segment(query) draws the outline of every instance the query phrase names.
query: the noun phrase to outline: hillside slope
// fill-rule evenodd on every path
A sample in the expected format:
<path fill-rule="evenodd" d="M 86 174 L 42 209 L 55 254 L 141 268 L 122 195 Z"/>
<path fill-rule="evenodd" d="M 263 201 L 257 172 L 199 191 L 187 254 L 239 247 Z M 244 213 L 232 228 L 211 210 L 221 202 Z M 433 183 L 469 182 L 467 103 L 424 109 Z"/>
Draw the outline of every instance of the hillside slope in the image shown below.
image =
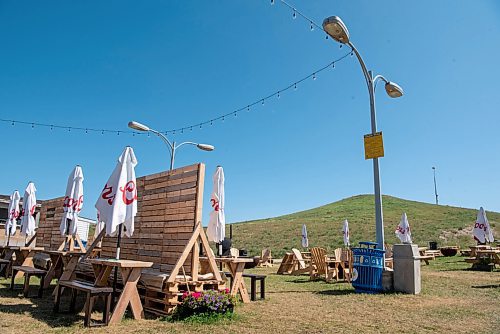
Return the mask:
<path fill-rule="evenodd" d="M 275 257 L 280 256 L 293 247 L 301 249 L 301 227 L 304 222 L 307 226 L 310 247 L 318 246 L 326 248 L 330 251 L 342 245 L 342 226 L 344 219 L 348 219 L 350 228 L 351 244 L 356 246 L 359 241 L 375 241 L 374 195 L 360 195 L 345 199 L 313 209 L 273 218 L 237 223 L 233 224 L 233 246 L 239 248 L 246 248 L 250 254 L 259 254 L 263 248 L 270 247 Z M 474 244 L 471 233 L 478 209 L 469 209 L 411 201 L 389 196 L 383 196 L 383 205 L 385 236 L 386 242 L 391 244 L 398 243 L 394 232 L 403 212 L 406 212 L 412 231 L 413 242 L 427 247 L 429 241 L 437 241 L 439 245 L 459 245 L 464 246 Z M 500 213 L 486 211 L 487 215 L 497 240 L 499 237 Z M 225 230 L 229 235 L 229 228 Z"/>

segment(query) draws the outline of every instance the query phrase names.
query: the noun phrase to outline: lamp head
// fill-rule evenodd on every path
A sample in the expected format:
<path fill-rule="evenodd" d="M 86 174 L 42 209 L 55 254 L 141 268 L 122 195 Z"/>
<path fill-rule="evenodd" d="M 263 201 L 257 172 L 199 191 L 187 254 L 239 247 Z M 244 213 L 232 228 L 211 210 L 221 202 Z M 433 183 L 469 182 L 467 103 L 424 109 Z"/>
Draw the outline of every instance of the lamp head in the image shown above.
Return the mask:
<path fill-rule="evenodd" d="M 402 96 L 403 96 L 404 93 L 402 88 L 397 84 L 393 82 L 388 81 L 385 85 L 385 89 L 388 95 L 392 98 L 398 98 Z"/>
<path fill-rule="evenodd" d="M 198 144 L 195 146 L 201 150 L 208 151 L 212 151 L 216 148 L 212 145 L 206 144 Z"/>
<path fill-rule="evenodd" d="M 340 43 L 345 44 L 349 43 L 349 34 L 348 30 L 346 26 L 340 18 L 336 16 L 327 17 L 323 22 L 322 26 L 324 31 L 331 37 L 335 40 Z"/>
<path fill-rule="evenodd" d="M 128 124 L 128 127 L 135 130 L 142 131 L 150 131 L 150 128 L 147 126 L 138 122 L 132 121 L 131 120 Z"/>

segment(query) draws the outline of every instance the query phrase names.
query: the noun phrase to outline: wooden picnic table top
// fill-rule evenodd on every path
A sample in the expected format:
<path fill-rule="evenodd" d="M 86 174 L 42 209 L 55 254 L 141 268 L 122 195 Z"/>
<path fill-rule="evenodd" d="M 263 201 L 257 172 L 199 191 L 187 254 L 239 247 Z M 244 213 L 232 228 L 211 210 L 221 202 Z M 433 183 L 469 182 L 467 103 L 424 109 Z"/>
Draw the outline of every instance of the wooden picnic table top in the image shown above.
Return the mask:
<path fill-rule="evenodd" d="M 500 254 L 500 250 L 498 249 L 489 249 L 491 250 L 485 249 L 478 249 L 480 250 L 476 250 L 476 254 Z"/>
<path fill-rule="evenodd" d="M 50 255 L 55 255 L 68 256 L 83 255 L 86 254 L 80 251 L 70 251 L 52 250 L 42 250 L 39 252 L 44 253 Z"/>
<path fill-rule="evenodd" d="M 91 264 L 102 265 L 113 267 L 128 268 L 148 268 L 153 266 L 153 262 L 138 261 L 132 260 L 120 259 L 120 260 L 109 258 L 110 259 L 100 258 L 94 258 L 92 259 L 88 259 L 88 260 Z"/>
<path fill-rule="evenodd" d="M 247 263 L 254 262 L 254 259 L 252 258 L 236 257 L 215 257 L 215 261 L 217 262 L 230 263 Z M 199 259 L 201 260 L 208 261 L 208 257 L 200 257 Z"/>

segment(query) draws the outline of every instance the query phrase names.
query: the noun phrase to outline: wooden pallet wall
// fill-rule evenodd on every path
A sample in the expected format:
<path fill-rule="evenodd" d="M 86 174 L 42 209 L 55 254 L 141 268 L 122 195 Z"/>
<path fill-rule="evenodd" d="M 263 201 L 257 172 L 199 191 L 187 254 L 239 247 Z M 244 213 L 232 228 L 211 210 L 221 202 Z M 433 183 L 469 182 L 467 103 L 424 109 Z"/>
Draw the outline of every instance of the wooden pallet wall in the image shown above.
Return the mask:
<path fill-rule="evenodd" d="M 64 212 L 63 205 L 64 201 L 64 197 L 61 197 L 43 201 L 41 207 L 39 225 L 37 230 L 36 245 L 38 247 L 43 247 L 50 250 L 57 250 L 60 245 L 64 242 L 64 236 L 61 236 L 60 229 L 60 225 Z"/>
<path fill-rule="evenodd" d="M 168 171 L 137 178 L 138 200 L 138 211 L 135 221 L 135 230 L 133 235 L 130 239 L 123 235 L 121 243 L 121 259 L 149 261 L 154 263 L 154 268 L 166 273 L 170 272 L 187 244 L 197 222 L 201 222 L 205 168 L 204 164 L 200 163 Z M 116 257 L 116 237 L 111 238 L 106 236 L 103 241 L 101 257 L 112 257 Z M 185 266 L 186 273 L 190 273 L 190 266 Z"/>

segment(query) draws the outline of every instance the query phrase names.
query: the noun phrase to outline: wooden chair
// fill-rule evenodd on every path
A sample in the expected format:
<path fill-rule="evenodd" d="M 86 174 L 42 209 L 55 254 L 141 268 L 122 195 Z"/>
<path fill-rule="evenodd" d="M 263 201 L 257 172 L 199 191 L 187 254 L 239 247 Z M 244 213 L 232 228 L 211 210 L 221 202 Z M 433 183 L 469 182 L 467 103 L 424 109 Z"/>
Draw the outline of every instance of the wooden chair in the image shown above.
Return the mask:
<path fill-rule="evenodd" d="M 353 268 L 353 260 L 352 251 L 349 249 L 342 249 L 340 260 L 340 264 L 342 268 L 344 275 L 344 279 L 345 281 L 346 279 L 349 284 L 351 281 L 352 274 Z"/>
<path fill-rule="evenodd" d="M 272 261 L 271 250 L 266 248 L 262 250 L 258 265 L 260 267 L 272 267 Z"/>
<path fill-rule="evenodd" d="M 287 252 L 284 256 L 277 271 L 277 274 L 291 274 L 294 268 L 294 254 L 292 253 Z"/>
<path fill-rule="evenodd" d="M 311 257 L 312 261 L 310 273 L 310 279 L 312 280 L 320 278 L 324 275 L 326 282 L 330 282 L 337 273 L 336 268 L 330 268 L 327 263 L 326 250 L 323 248 L 315 247 L 311 249 Z"/>
<path fill-rule="evenodd" d="M 302 254 L 298 249 L 292 248 L 292 252 L 294 256 L 293 261 L 293 269 L 291 273 L 293 275 L 299 275 L 308 272 L 310 272 L 310 261 L 309 259 L 307 260 L 303 258 Z"/>

